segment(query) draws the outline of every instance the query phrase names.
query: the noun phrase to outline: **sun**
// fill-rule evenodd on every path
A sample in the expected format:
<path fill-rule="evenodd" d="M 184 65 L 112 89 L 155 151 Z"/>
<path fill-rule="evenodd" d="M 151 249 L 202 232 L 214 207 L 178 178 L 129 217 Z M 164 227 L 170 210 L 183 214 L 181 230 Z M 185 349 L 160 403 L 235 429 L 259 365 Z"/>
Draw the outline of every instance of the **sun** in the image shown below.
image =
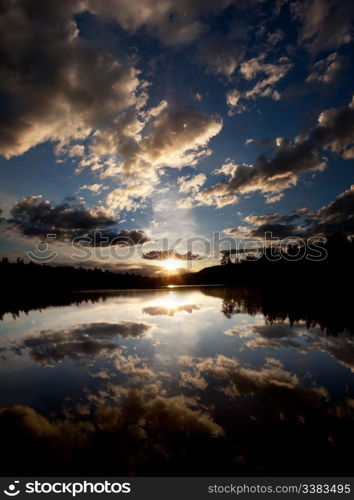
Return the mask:
<path fill-rule="evenodd" d="M 181 262 L 176 259 L 167 259 L 160 262 L 160 265 L 166 272 L 171 273 L 176 273 L 179 267 L 180 269 L 181 265 Z"/>

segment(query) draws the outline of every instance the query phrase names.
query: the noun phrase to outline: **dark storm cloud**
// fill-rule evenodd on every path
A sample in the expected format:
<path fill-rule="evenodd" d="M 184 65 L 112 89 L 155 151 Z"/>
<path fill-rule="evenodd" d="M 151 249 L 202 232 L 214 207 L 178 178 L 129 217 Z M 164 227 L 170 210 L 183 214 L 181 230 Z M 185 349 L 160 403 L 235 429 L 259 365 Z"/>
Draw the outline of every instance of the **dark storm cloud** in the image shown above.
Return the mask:
<path fill-rule="evenodd" d="M 100 246 L 108 245 L 141 244 L 149 240 L 143 230 L 125 230 L 117 231 L 111 227 L 117 222 L 108 211 L 101 207 L 96 207 L 92 209 L 87 208 L 82 201 L 74 198 L 66 198 L 62 203 L 55 205 L 47 200 L 41 200 L 41 196 L 29 196 L 17 202 L 11 209 L 10 218 L 6 220 L 9 226 L 16 229 L 25 236 L 36 236 L 45 238 L 50 234 L 56 236 L 57 240 L 68 240 L 81 237 L 87 240 L 88 244 Z"/>
<path fill-rule="evenodd" d="M 190 250 L 184 254 L 181 254 L 177 252 L 171 250 L 161 251 L 157 250 L 153 250 L 143 254 L 143 258 L 149 260 L 166 260 L 170 259 L 183 260 L 197 260 L 201 259 L 201 256 L 197 254 L 193 254 Z"/>
<path fill-rule="evenodd" d="M 40 364 L 45 365 L 49 365 L 53 362 L 60 362 L 67 358 L 76 360 L 82 357 L 86 357 L 111 355 L 120 348 L 118 344 L 113 341 L 119 338 L 138 338 L 146 336 L 152 325 L 146 323 L 142 323 L 126 321 L 122 321 L 118 323 L 107 323 L 103 322 L 99 323 L 83 324 L 62 330 L 49 330 L 41 331 L 39 335 L 24 338 L 15 345 L 13 349 L 16 353 L 21 354 L 24 350 L 28 350 L 31 358 Z"/>

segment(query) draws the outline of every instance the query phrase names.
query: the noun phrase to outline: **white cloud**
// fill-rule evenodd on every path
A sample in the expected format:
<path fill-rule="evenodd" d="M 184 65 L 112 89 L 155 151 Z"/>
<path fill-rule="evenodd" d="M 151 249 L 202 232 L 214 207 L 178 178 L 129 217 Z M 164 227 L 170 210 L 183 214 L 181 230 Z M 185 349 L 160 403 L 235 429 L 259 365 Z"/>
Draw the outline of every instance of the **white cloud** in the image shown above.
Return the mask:
<path fill-rule="evenodd" d="M 177 182 L 179 186 L 179 192 L 184 193 L 191 193 L 193 194 L 199 191 L 200 187 L 205 183 L 207 178 L 204 174 L 201 173 L 191 177 L 186 176 L 177 178 Z"/>

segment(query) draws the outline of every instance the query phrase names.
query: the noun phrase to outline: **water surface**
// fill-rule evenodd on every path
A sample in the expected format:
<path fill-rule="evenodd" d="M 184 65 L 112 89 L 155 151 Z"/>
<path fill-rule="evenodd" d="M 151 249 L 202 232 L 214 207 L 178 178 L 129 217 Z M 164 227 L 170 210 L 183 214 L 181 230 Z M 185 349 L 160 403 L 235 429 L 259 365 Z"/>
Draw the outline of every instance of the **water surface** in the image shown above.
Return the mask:
<path fill-rule="evenodd" d="M 338 317 L 338 329 L 332 329 L 336 323 L 331 316 L 330 328 L 302 310 L 295 315 L 281 308 L 265 306 L 266 297 L 249 290 L 234 290 L 207 287 L 158 290 L 76 294 L 13 308 L 4 309 L 0 329 L 0 435 L 6 457 L 5 474 L 181 475 L 201 476 L 260 475 L 350 475 L 352 467 L 346 456 L 353 450 L 354 368 L 354 343 L 348 330 Z"/>

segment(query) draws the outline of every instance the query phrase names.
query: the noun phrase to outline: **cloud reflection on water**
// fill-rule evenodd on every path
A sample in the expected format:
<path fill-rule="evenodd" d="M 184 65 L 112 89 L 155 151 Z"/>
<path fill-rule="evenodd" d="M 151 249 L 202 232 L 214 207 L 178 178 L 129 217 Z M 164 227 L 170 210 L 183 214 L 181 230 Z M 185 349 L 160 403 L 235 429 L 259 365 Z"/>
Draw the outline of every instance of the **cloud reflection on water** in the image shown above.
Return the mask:
<path fill-rule="evenodd" d="M 7 361 L 0 364 L 0 372 L 11 376 L 12 398 L 15 393 L 16 404 L 7 404 L 10 397 L 4 384 L 0 405 L 0 437 L 7 454 L 7 472 L 45 473 L 116 473 L 138 475 L 225 475 L 240 474 L 260 475 L 312 474 L 347 470 L 344 456 L 354 443 L 352 428 L 354 407 L 353 342 L 348 334 L 332 337 L 324 334 L 319 326 L 309 328 L 301 321 L 291 326 L 288 321 L 270 323 L 260 313 L 259 307 L 250 307 L 249 298 L 238 295 L 232 314 L 222 315 L 219 307 L 225 303 L 220 290 L 209 290 L 205 293 L 197 290 L 146 292 L 115 294 L 105 300 L 30 313 L 28 318 L 22 317 L 0 324 L 5 334 L 0 348 Z M 324 364 L 336 368 L 330 383 L 324 374 Z M 33 394 L 24 393 L 22 388 L 25 379 L 33 382 Z M 51 397 L 51 411 L 39 403 Z M 154 324 L 145 322 L 146 314 L 154 315 Z M 67 373 L 77 374 L 68 378 Z"/>

